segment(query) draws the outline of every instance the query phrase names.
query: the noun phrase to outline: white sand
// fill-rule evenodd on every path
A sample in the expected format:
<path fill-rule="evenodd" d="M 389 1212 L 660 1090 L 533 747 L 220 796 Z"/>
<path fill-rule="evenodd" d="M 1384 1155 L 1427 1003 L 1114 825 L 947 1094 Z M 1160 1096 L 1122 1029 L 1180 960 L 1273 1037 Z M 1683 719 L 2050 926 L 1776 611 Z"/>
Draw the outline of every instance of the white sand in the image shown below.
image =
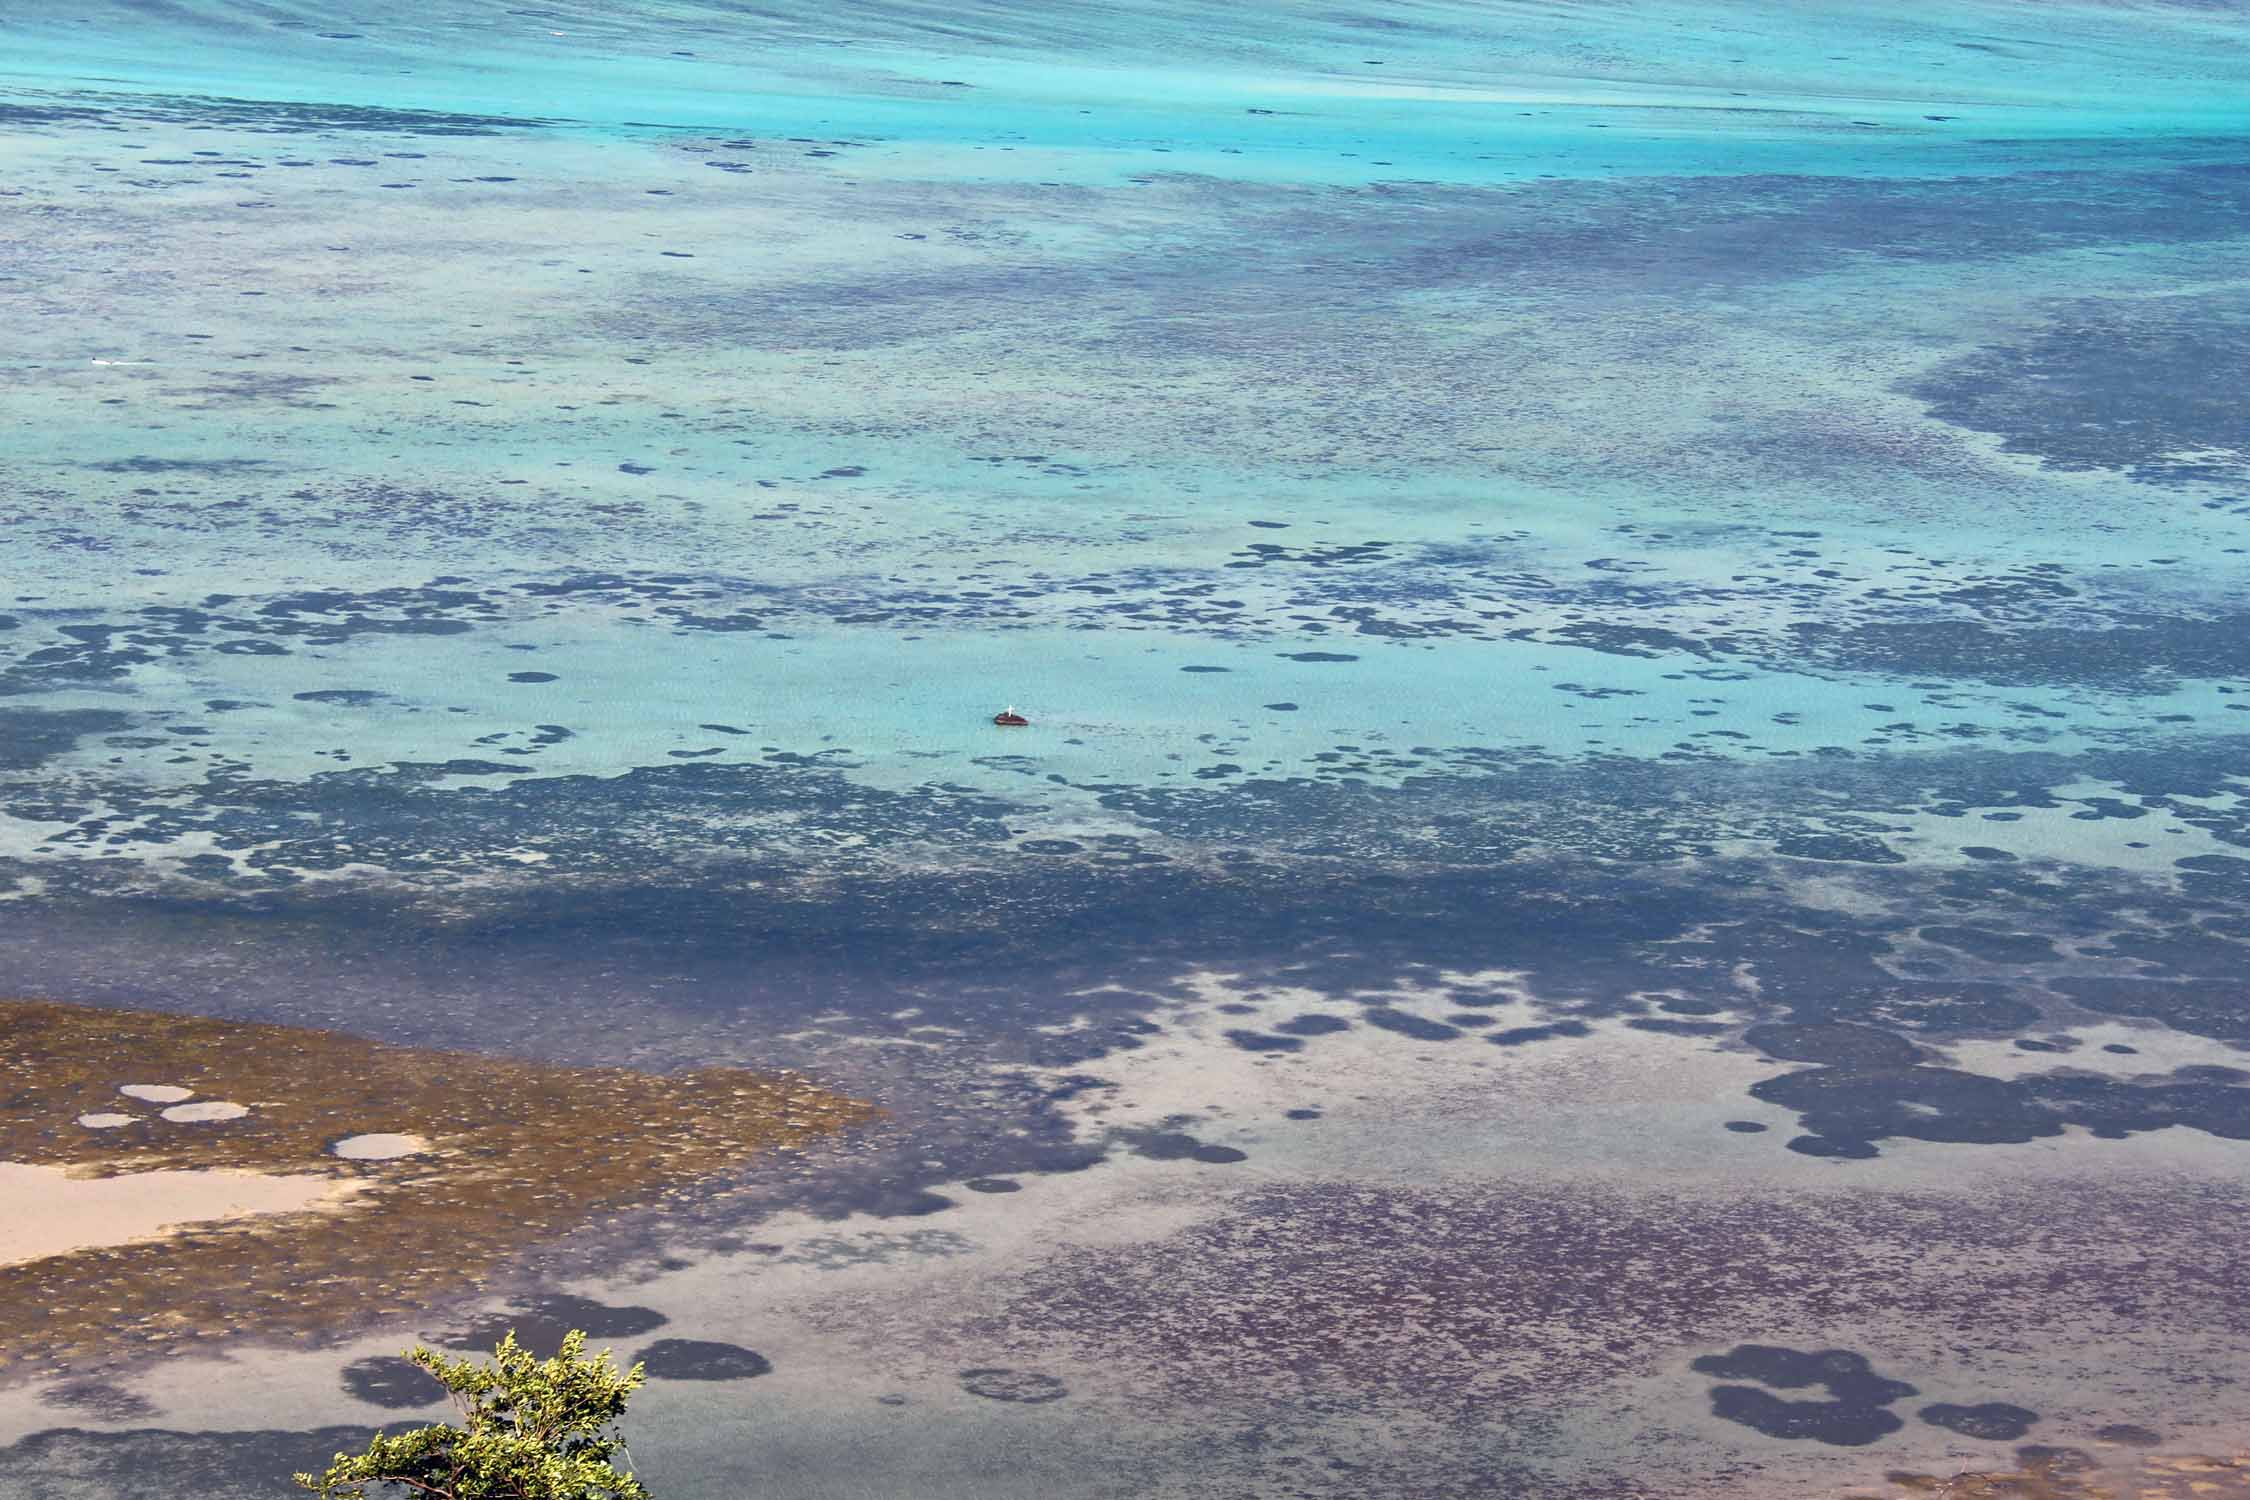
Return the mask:
<path fill-rule="evenodd" d="M 193 1090 L 173 1085 L 131 1084 L 118 1087 L 118 1092 L 129 1097 L 153 1103 L 169 1104 L 192 1098 Z"/>
<path fill-rule="evenodd" d="M 106 1178 L 70 1178 L 63 1168 L 0 1161 L 0 1266 L 78 1250 L 107 1247 L 157 1237 L 176 1227 L 268 1214 L 295 1212 L 339 1201 L 357 1191 L 359 1185 L 319 1175 L 279 1176 L 240 1170 L 157 1171 Z"/>
<path fill-rule="evenodd" d="M 110 1129 L 119 1128 L 136 1122 L 138 1117 L 121 1113 L 107 1112 L 84 1113 L 77 1117 L 77 1123 L 83 1127 L 91 1129 Z"/>
<path fill-rule="evenodd" d="M 369 1133 L 347 1137 L 336 1142 L 331 1148 L 332 1155 L 349 1160 L 388 1160 L 422 1153 L 430 1149 L 427 1139 L 418 1135 L 402 1133 Z"/>
<path fill-rule="evenodd" d="M 202 1101 L 194 1103 L 176 1105 L 161 1112 L 163 1120 L 179 1123 L 196 1123 L 241 1118 L 249 1112 L 247 1107 L 237 1103 L 221 1101 Z"/>

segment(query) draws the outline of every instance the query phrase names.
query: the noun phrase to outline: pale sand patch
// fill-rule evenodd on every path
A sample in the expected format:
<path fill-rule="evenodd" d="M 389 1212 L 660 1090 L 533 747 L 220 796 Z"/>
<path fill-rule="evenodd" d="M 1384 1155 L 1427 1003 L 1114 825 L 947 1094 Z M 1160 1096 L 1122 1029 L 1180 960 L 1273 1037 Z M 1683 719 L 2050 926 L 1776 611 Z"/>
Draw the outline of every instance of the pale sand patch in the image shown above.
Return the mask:
<path fill-rule="evenodd" d="M 404 1133 L 368 1133 L 342 1138 L 331 1147 L 332 1154 L 346 1160 L 387 1160 L 424 1153 L 429 1150 L 429 1140 L 419 1135 Z"/>
<path fill-rule="evenodd" d="M 279 1175 L 237 1170 L 156 1171 L 103 1178 L 74 1178 L 62 1167 L 0 1162 L 0 1266 L 160 1237 L 177 1227 L 331 1206 L 358 1191 L 361 1184 L 313 1174 Z"/>
<path fill-rule="evenodd" d="M 110 1129 L 119 1128 L 136 1122 L 137 1116 L 112 1112 L 95 1112 L 77 1115 L 77 1123 L 83 1127 L 91 1129 Z"/>
<path fill-rule="evenodd" d="M 173 1085 L 132 1084 L 119 1087 L 118 1092 L 129 1097 L 152 1103 L 172 1104 L 192 1098 L 193 1090 Z"/>
<path fill-rule="evenodd" d="M 203 1101 L 194 1103 L 176 1105 L 161 1111 L 162 1119 L 179 1123 L 197 1123 L 241 1118 L 250 1112 L 246 1106 L 237 1103 L 222 1101 Z"/>
<path fill-rule="evenodd" d="M 2250 1070 L 2250 1049 L 2148 1023 L 2103 1022 L 2085 1026 L 2044 1028 L 2034 1034 L 2041 1039 L 2068 1037 L 2079 1044 L 2067 1052 L 2032 1052 L 2016 1047 L 2012 1038 L 1962 1040 L 1940 1044 L 1952 1057 L 1953 1065 L 1966 1071 L 2007 1079 L 2067 1070 L 2096 1073 L 2115 1078 L 2159 1078 L 2187 1066 L 2218 1066 Z M 2132 1053 L 2118 1054 L 2102 1050 L 2114 1044 L 2133 1047 Z"/>

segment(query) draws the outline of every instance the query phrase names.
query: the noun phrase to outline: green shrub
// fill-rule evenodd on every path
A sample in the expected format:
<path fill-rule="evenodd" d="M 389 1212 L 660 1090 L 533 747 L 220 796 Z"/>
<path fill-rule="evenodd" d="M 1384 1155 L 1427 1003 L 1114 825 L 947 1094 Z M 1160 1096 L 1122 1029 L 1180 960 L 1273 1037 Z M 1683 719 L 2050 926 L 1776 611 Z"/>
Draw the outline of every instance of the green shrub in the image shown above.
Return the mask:
<path fill-rule="evenodd" d="M 324 1474 L 295 1474 L 296 1483 L 328 1500 L 366 1500 L 369 1485 L 388 1485 L 429 1500 L 651 1500 L 645 1486 L 610 1462 L 624 1445 L 608 1431 L 645 1378 L 640 1365 L 620 1374 L 607 1352 L 584 1357 L 585 1334 L 572 1330 L 555 1358 L 541 1361 L 517 1344 L 512 1332 L 496 1347 L 493 1364 L 447 1358 L 419 1345 L 405 1355 L 443 1385 L 461 1411 L 461 1425 L 432 1425 L 394 1436 L 379 1433 L 360 1455 L 337 1454 Z"/>

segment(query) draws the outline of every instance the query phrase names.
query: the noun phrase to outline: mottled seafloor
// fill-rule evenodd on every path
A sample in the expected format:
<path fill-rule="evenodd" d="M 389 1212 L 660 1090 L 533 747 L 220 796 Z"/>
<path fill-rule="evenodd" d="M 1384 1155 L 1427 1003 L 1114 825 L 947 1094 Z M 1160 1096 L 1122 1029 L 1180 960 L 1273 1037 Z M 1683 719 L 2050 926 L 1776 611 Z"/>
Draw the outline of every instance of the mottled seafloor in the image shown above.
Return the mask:
<path fill-rule="evenodd" d="M 667 1500 L 1487 1496 L 1537 1500 L 1850 1495 L 1892 1471 L 2006 1467 L 2017 1446 L 2226 1445 L 2250 1430 L 2250 420 L 2250 6 L 2229 0 L 1070 3 L 25 1 L 0 15 L 0 992 L 298 1024 L 572 1064 L 793 1066 L 890 1111 L 844 1145 L 538 1253 L 495 1303 L 382 1322 L 341 1308 L 336 1339 L 0 1386 L 0 1494 L 66 1500 L 143 1490 L 267 1496 L 361 1431 L 430 1412 L 388 1357 L 410 1339 L 572 1323 L 653 1363 L 633 1450 Z"/>

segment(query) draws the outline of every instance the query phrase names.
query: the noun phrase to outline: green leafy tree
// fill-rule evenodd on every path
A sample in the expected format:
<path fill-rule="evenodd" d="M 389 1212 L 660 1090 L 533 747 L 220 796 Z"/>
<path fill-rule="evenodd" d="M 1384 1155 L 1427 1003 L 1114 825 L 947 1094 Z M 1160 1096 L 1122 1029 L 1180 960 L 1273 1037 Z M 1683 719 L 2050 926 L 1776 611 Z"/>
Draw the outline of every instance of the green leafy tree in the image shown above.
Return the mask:
<path fill-rule="evenodd" d="M 463 1414 L 461 1425 L 434 1425 L 395 1436 L 378 1434 L 360 1455 L 337 1454 L 323 1475 L 295 1474 L 296 1483 L 328 1500 L 367 1500 L 370 1485 L 388 1485 L 437 1500 L 650 1500 L 645 1486 L 610 1462 L 624 1445 L 608 1431 L 645 1378 L 641 1365 L 620 1374 L 607 1351 L 587 1358 L 583 1332 L 571 1331 L 554 1359 L 540 1360 L 517 1344 L 512 1332 L 496 1347 L 493 1364 L 447 1358 L 419 1345 L 405 1356 L 443 1385 Z"/>

